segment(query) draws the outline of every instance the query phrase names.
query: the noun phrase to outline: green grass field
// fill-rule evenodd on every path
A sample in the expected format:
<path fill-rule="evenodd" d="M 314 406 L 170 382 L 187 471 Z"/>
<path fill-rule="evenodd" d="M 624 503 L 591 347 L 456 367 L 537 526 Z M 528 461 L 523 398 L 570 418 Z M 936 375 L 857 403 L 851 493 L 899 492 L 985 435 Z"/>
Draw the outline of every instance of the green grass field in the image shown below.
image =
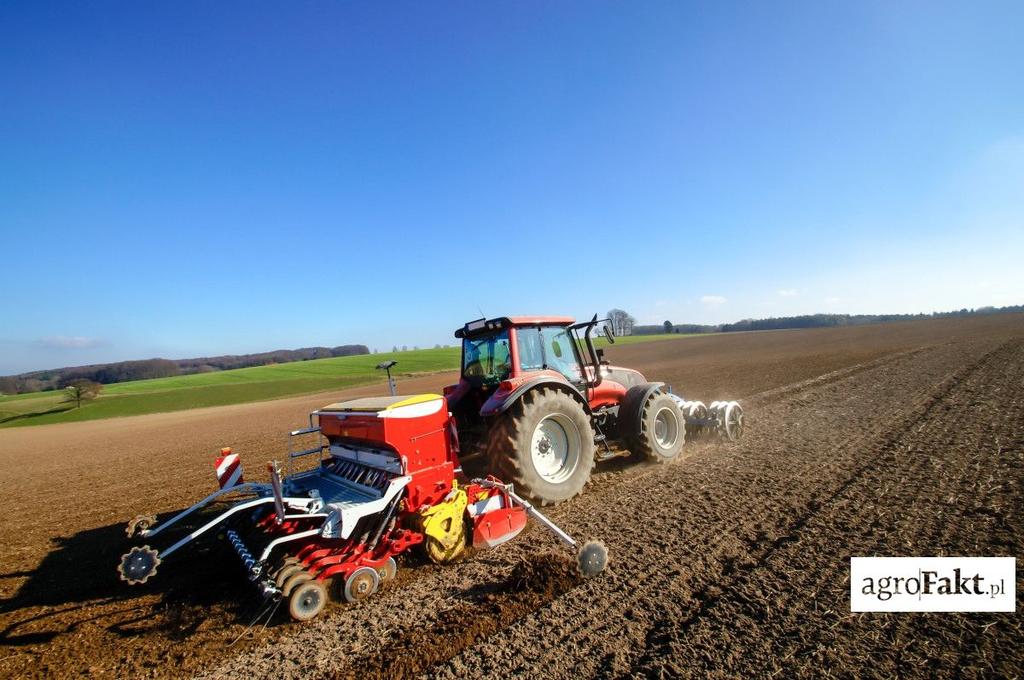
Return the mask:
<path fill-rule="evenodd" d="M 312 360 L 224 371 L 105 385 L 99 397 L 82 403 L 81 409 L 65 401 L 63 392 L 47 392 L 0 396 L 0 428 L 86 420 L 180 410 L 264 400 L 331 390 L 382 381 L 382 372 L 375 370 L 377 364 L 390 358 L 398 360 L 398 376 L 458 369 L 461 349 L 454 347 Z M 623 337 L 617 340 L 618 345 L 687 337 L 679 334 Z M 607 345 L 603 339 L 598 339 L 597 346 Z"/>

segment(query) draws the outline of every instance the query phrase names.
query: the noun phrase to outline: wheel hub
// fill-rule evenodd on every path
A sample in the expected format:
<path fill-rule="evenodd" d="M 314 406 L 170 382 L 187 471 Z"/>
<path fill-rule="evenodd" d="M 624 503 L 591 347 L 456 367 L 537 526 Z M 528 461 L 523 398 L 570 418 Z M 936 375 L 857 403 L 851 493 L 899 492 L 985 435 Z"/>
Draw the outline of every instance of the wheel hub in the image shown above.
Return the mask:
<path fill-rule="evenodd" d="M 663 448 L 668 449 L 675 445 L 678 435 L 679 421 L 669 408 L 663 408 L 655 415 L 654 428 L 654 437 L 659 446 Z"/>
<path fill-rule="evenodd" d="M 578 428 L 569 416 L 559 413 L 546 416 L 538 424 L 533 435 L 531 445 L 531 456 L 534 467 L 541 478 L 550 483 L 557 484 L 563 482 L 571 476 L 578 466 L 581 447 L 580 433 Z"/>

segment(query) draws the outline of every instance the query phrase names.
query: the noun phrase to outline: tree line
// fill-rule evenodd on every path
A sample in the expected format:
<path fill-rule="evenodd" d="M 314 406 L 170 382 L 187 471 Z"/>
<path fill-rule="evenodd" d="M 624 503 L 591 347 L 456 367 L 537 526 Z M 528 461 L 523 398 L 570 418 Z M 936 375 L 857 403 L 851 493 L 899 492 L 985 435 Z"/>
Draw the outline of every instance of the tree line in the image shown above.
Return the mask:
<path fill-rule="evenodd" d="M 658 325 L 632 326 L 632 333 L 636 335 L 647 335 L 663 333 L 681 333 L 686 334 L 811 328 L 862 325 L 933 318 L 961 317 L 990 314 L 1020 312 L 1024 311 L 1024 305 L 1017 305 L 996 308 L 991 306 L 925 314 L 878 314 L 874 315 L 826 314 L 818 314 L 758 319 L 747 319 L 732 323 L 714 325 L 692 324 L 675 324 L 668 320 Z"/>
<path fill-rule="evenodd" d="M 332 357 L 368 354 L 370 349 L 366 345 L 354 344 L 334 347 L 311 347 L 292 350 L 280 350 L 244 355 L 226 355 L 176 360 L 158 358 L 37 371 L 11 376 L 0 377 L 0 394 L 11 394 L 63 389 L 82 381 L 105 384 L 234 369 Z"/>

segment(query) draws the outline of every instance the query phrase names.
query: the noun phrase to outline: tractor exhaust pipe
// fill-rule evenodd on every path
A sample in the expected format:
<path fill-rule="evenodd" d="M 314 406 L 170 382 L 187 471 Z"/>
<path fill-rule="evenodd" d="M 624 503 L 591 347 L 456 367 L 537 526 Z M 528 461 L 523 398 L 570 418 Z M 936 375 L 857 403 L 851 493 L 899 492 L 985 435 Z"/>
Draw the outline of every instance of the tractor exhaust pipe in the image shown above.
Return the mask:
<path fill-rule="evenodd" d="M 589 355 L 590 361 L 593 367 L 593 379 L 587 381 L 588 387 L 593 388 L 599 386 L 603 379 L 601 372 L 601 364 L 600 357 L 593 343 L 591 334 L 599 322 L 608 320 L 606 319 L 599 321 L 596 313 L 593 318 L 588 322 L 581 323 L 568 327 L 578 340 L 578 330 L 585 329 L 584 334 L 583 341 Z M 614 345 L 614 337 L 609 326 L 606 325 L 605 332 L 609 343 Z"/>

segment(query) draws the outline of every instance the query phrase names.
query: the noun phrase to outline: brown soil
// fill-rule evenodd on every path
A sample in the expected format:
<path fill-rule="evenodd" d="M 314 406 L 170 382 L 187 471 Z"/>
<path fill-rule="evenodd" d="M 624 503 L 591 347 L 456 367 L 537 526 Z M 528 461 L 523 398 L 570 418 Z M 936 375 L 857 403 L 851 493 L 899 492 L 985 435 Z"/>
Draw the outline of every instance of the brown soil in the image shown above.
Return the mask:
<path fill-rule="evenodd" d="M 568 592 L 580 582 L 575 563 L 563 553 L 541 553 L 528 556 L 517 564 L 508 575 L 494 581 L 482 583 L 464 593 L 464 598 L 457 606 L 444 610 L 426 627 L 418 622 L 401 628 L 391 635 L 391 642 L 385 649 L 374 649 L 348 660 L 344 670 L 332 674 L 335 678 L 382 679 L 415 678 L 435 665 L 451 658 L 453 654 L 486 639 L 508 625 Z"/>
<path fill-rule="evenodd" d="M 536 526 L 505 546 L 444 568 L 404 559 L 397 581 L 358 606 L 335 605 L 313 622 L 299 626 L 278 612 L 267 627 L 245 628 L 259 612 L 234 564 L 217 550 L 168 559 L 155 581 L 133 589 L 118 581 L 114 568 L 124 547 L 123 523 L 138 513 L 178 509 L 212 489 L 212 452 L 232 444 L 253 471 L 285 449 L 284 432 L 303 422 L 308 411 L 342 395 L 373 393 L 379 387 L 231 407 L 0 431 L 0 491 L 8 509 L 0 520 L 0 675 L 43 676 L 95 675 L 339 677 L 492 674 L 571 676 L 703 675 L 1014 676 L 1024 675 L 1024 640 L 1017 615 L 850 614 L 846 579 L 850 555 L 1019 555 L 1024 537 L 1024 317 L 1007 315 L 963 320 L 926 321 L 854 328 L 728 335 L 609 348 L 609 358 L 669 383 L 690 398 L 742 397 L 748 414 L 748 435 L 742 443 L 689 442 L 685 457 L 665 466 L 603 464 L 586 493 L 548 514 L 579 539 L 599 538 L 609 546 L 612 562 L 604 576 L 578 582 L 557 542 Z M 403 383 L 404 392 L 436 390 L 451 376 L 433 376 Z"/>

